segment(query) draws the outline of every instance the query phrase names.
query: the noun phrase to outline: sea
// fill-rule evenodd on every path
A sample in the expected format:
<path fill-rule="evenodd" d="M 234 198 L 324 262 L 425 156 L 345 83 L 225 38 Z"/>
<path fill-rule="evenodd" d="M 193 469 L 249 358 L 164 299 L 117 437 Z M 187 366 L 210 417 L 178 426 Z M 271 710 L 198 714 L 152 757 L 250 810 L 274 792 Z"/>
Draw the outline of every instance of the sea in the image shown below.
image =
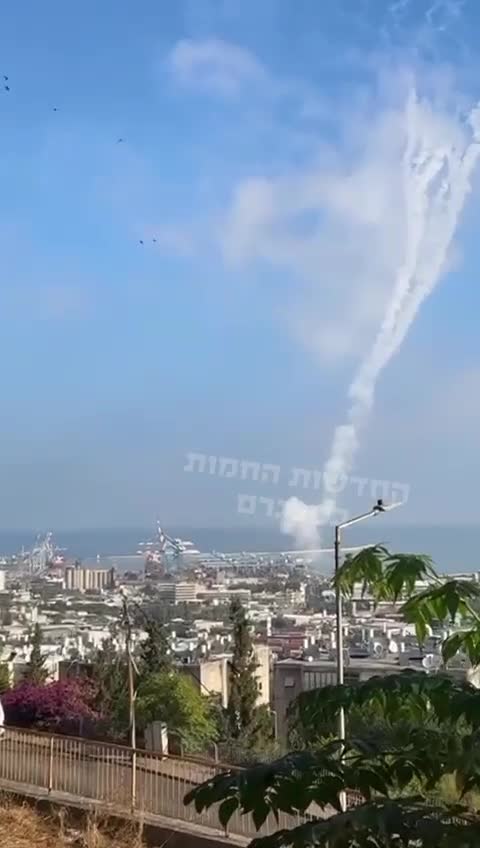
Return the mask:
<path fill-rule="evenodd" d="M 410 552 L 430 555 L 440 572 L 480 571 L 480 526 L 419 526 L 407 526 L 391 525 L 380 519 L 344 530 L 342 545 L 352 546 L 376 543 L 383 544 L 392 552 Z M 296 548 L 294 540 L 282 534 L 277 527 L 256 526 L 252 527 L 208 527 L 168 526 L 169 535 L 192 541 L 195 547 L 203 552 L 282 551 Z M 65 548 L 69 559 L 89 560 L 99 557 L 115 557 L 135 555 L 139 548 L 139 542 L 152 539 L 152 527 L 136 528 L 123 528 L 88 529 L 54 532 L 54 540 L 58 547 Z M 18 553 L 23 547 L 28 551 L 33 545 L 38 534 L 33 531 L 14 531 L 2 530 L 0 534 L 0 555 L 8 556 Z M 331 546 L 333 530 L 326 530 L 321 545 Z M 322 557 L 322 572 L 328 571 L 329 557 Z"/>

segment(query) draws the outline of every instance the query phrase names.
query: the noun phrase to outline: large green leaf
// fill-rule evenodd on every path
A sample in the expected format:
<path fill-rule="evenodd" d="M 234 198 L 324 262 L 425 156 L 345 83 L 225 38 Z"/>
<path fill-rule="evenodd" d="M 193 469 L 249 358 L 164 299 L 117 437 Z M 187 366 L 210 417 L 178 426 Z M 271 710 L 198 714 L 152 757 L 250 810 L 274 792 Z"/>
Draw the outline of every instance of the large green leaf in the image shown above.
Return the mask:
<path fill-rule="evenodd" d="M 238 807 L 239 802 L 237 797 L 228 797 L 221 803 L 219 807 L 218 814 L 219 820 L 223 827 L 226 827 L 230 819 Z"/>
<path fill-rule="evenodd" d="M 354 743 L 346 742 L 343 761 L 338 758 L 338 744 L 330 744 L 317 753 L 303 752 L 288 755 L 272 763 L 218 776 L 191 791 L 185 801 L 194 801 L 199 812 L 221 801 L 219 816 L 224 827 L 236 808 L 251 815 L 258 830 L 270 813 L 306 814 L 315 805 L 330 815 L 327 821 L 310 821 L 291 831 L 280 831 L 272 837 L 253 843 L 261 847 L 292 845 L 305 847 L 312 845 L 346 846 L 391 845 L 390 839 L 404 838 L 407 846 L 431 846 L 470 845 L 471 832 L 478 834 L 477 821 L 469 819 L 468 824 L 476 824 L 472 831 L 466 829 L 466 809 L 455 807 L 456 820 L 452 823 L 452 808 L 431 808 L 424 799 L 398 798 L 398 792 L 407 792 L 412 780 L 417 779 L 429 790 L 437 786 L 442 775 L 455 774 L 460 792 L 465 793 L 480 788 L 480 730 L 461 738 L 452 731 L 419 727 L 412 735 L 409 744 L 403 747 L 387 749 L 371 745 L 365 753 L 359 753 Z M 345 814 L 340 813 L 339 794 L 342 789 L 364 799 L 360 807 Z M 342 842 L 342 831 L 353 841 Z M 460 841 L 456 843 L 448 841 L 456 834 Z M 337 810 L 337 815 L 330 816 L 332 808 Z"/>
<path fill-rule="evenodd" d="M 452 701 L 458 706 L 458 697 L 477 696 L 477 690 L 468 683 L 455 680 L 445 674 L 427 675 L 423 672 L 406 670 L 386 677 L 375 676 L 366 681 L 349 686 L 332 685 L 301 693 L 294 703 L 294 713 L 297 719 L 306 729 L 313 728 L 320 723 L 332 721 L 338 714 L 341 706 L 348 712 L 353 708 L 364 709 L 373 704 L 377 705 L 383 717 L 391 721 L 398 721 L 399 715 L 409 713 L 418 720 L 422 719 L 426 720 L 433 715 L 442 721 L 449 716 L 452 706 Z M 457 719 L 462 711 L 457 709 Z"/>
<path fill-rule="evenodd" d="M 348 556 L 338 571 L 334 582 L 345 596 L 352 596 L 355 588 L 360 584 L 363 594 L 370 593 L 376 601 L 385 600 L 395 602 L 401 597 L 408 597 L 414 590 L 417 581 L 430 580 L 435 583 L 439 580 L 430 557 L 416 554 L 391 554 L 382 544 L 362 549 L 356 556 Z"/>
<path fill-rule="evenodd" d="M 409 596 L 415 589 L 416 582 L 421 581 L 430 580 L 435 581 L 437 577 L 431 558 L 425 555 L 410 554 L 406 553 L 404 554 L 389 554 L 385 561 L 384 570 L 384 579 L 390 591 L 390 595 L 395 602 L 402 596 Z"/>
<path fill-rule="evenodd" d="M 387 732 L 325 744 L 317 750 L 294 752 L 275 761 L 239 771 L 231 770 L 190 791 L 184 802 L 194 803 L 199 812 L 219 803 L 219 815 L 224 827 L 236 810 L 251 816 L 258 830 L 270 814 L 306 815 L 319 809 L 329 817 L 309 820 L 291 830 L 280 830 L 275 835 L 256 839 L 251 845 L 260 848 L 324 846 L 330 848 L 465 848 L 480 845 L 480 820 L 463 806 L 433 806 L 421 796 L 408 797 L 414 784 L 427 793 L 437 789 L 443 776 L 454 776 L 459 794 L 480 790 L 480 692 L 467 683 L 453 679 L 446 674 L 405 671 L 350 686 L 332 686 L 302 693 L 295 703 L 291 716 L 302 726 L 304 739 L 315 738 L 315 728 L 335 721 L 341 707 L 345 709 L 348 719 L 351 709 L 367 713 L 372 707 L 383 718 Z M 435 573 L 430 558 L 407 554 L 393 555 L 380 545 L 348 558 L 337 574 L 338 589 L 350 596 L 358 583 L 377 600 L 385 599 L 394 602 L 414 592 L 417 580 L 432 580 L 431 587 L 407 599 L 402 608 L 406 620 L 415 624 L 419 641 L 423 641 L 430 627 L 440 620 L 474 620 L 473 628 L 451 635 L 442 646 L 445 662 L 461 650 L 467 654 L 474 665 L 480 662 L 480 624 L 471 604 L 480 598 L 480 586 L 456 579 L 442 583 Z M 342 791 L 364 800 L 359 807 L 341 813 L 340 798 Z M 397 733 L 399 721 L 406 721 L 410 734 Z"/>
<path fill-rule="evenodd" d="M 415 624 L 418 639 L 422 643 L 430 627 L 439 621 L 443 621 L 449 618 L 453 623 L 457 616 L 468 618 L 472 617 L 471 601 L 480 599 L 480 585 L 469 581 L 453 579 L 442 584 L 434 586 L 410 598 L 402 607 L 401 612 L 406 621 Z"/>
<path fill-rule="evenodd" d="M 414 797 L 390 801 L 374 801 L 327 819 L 307 822 L 289 831 L 283 830 L 271 836 L 254 839 L 249 848 L 307 848 L 324 846 L 330 848 L 385 848 L 393 846 L 429 848 L 477 848 L 480 843 L 480 818 L 460 805 L 442 806 L 427 805 L 422 797 Z"/>
<path fill-rule="evenodd" d="M 384 561 L 388 555 L 387 549 L 379 545 L 364 548 L 354 556 L 348 555 L 338 571 L 334 581 L 344 595 L 351 596 L 357 584 L 361 584 L 363 593 L 374 591 L 376 597 L 382 596 L 384 591 L 383 581 Z"/>

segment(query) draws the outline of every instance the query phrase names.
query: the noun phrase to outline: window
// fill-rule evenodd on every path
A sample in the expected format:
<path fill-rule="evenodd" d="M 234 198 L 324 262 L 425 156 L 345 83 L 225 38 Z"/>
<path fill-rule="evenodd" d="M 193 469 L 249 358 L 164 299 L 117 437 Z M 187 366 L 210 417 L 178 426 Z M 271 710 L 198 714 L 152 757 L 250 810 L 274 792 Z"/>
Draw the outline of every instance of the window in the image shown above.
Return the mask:
<path fill-rule="evenodd" d="M 284 687 L 287 688 L 294 688 L 295 686 L 295 679 L 292 677 L 285 677 L 284 683 Z"/>
<path fill-rule="evenodd" d="M 316 689 L 336 683 L 336 672 L 320 671 L 305 671 L 304 676 L 304 688 L 308 690 Z"/>

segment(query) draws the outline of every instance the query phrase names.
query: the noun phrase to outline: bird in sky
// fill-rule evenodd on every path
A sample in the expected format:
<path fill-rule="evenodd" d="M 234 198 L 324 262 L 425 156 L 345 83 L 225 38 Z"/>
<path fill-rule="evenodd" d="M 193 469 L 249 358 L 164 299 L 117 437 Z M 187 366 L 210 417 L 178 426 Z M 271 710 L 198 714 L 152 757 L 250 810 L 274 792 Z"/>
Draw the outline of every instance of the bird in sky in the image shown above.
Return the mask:
<path fill-rule="evenodd" d="M 4 87 L 7 92 L 11 91 L 10 90 L 10 87 L 7 85 L 4 86 Z"/>
<path fill-rule="evenodd" d="M 56 112 L 58 111 L 58 108 L 57 107 L 53 107 L 53 111 Z"/>
<path fill-rule="evenodd" d="M 123 143 L 124 141 L 124 139 L 122 138 L 118 138 L 117 143 L 118 144 Z"/>
<path fill-rule="evenodd" d="M 143 240 L 139 240 L 139 242 L 142 246 L 144 243 L 144 241 Z"/>
<path fill-rule="evenodd" d="M 5 82 L 8 82 L 9 78 L 7 75 L 4 75 L 3 78 Z"/>
<path fill-rule="evenodd" d="M 157 239 L 155 238 L 152 239 L 153 243 L 157 243 Z"/>

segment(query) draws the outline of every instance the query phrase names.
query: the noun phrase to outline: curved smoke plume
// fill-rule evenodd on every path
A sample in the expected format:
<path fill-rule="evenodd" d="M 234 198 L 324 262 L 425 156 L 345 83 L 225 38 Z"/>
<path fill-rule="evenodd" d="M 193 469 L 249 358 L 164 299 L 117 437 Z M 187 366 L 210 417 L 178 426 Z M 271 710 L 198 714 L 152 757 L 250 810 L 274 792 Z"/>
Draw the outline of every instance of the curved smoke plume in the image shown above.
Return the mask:
<path fill-rule="evenodd" d="M 471 184 L 471 179 L 480 154 L 480 109 L 477 105 L 463 118 L 445 113 L 427 99 L 418 97 L 415 90 L 410 90 L 402 115 L 403 137 L 401 160 L 400 197 L 392 196 L 391 203 L 401 205 L 404 219 L 402 258 L 397 274 L 392 280 L 392 287 L 376 337 L 360 365 L 348 390 L 350 405 L 345 422 L 336 428 L 329 458 L 324 473 L 326 496 L 320 505 L 307 505 L 297 498 L 291 498 L 285 504 L 282 521 L 282 531 L 294 535 L 301 545 L 318 546 L 320 525 L 333 522 L 336 510 L 335 481 L 351 471 L 359 443 L 359 436 L 373 406 L 377 382 L 383 370 L 398 351 L 423 302 L 433 290 L 446 269 L 448 255 Z"/>

